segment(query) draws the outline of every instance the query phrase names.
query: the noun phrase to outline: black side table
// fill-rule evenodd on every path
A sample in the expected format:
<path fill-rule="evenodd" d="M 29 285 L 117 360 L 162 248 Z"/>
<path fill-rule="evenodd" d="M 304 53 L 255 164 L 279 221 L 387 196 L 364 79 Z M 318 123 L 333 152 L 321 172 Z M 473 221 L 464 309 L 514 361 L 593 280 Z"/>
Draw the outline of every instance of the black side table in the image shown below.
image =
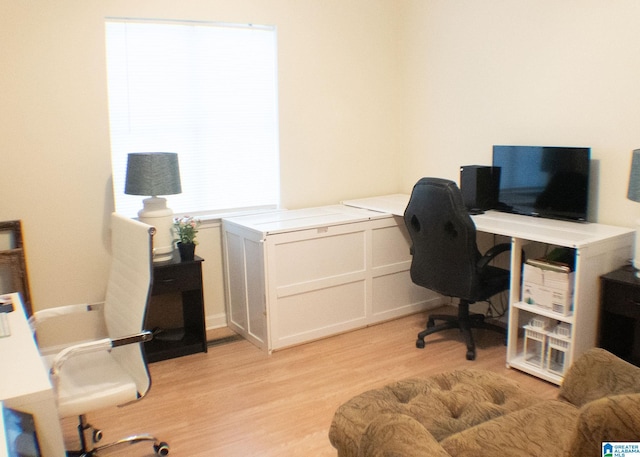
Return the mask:
<path fill-rule="evenodd" d="M 640 367 L 640 279 L 635 276 L 636 270 L 631 266 L 626 266 L 601 276 L 601 311 L 600 334 L 600 346 L 635 365 Z"/>
<path fill-rule="evenodd" d="M 203 259 L 195 255 L 194 261 L 181 261 L 177 251 L 171 260 L 154 264 L 154 276 L 151 300 L 147 311 L 146 328 L 154 331 L 154 339 L 144 344 L 148 362 L 153 362 L 200 352 L 207 352 L 202 281 L 202 265 Z"/>

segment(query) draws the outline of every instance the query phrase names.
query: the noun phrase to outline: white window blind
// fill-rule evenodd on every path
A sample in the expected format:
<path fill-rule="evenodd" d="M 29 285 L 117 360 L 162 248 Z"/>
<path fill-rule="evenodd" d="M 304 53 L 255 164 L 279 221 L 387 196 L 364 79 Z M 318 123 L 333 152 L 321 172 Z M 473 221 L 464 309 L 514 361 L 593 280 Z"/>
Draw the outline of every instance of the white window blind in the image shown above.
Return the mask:
<path fill-rule="evenodd" d="M 169 206 L 178 214 L 198 214 L 244 208 L 276 207 L 279 203 L 279 158 L 277 92 L 277 48 L 275 27 L 266 26 L 245 26 L 192 22 L 167 22 L 109 19 L 106 24 L 109 111 L 114 193 L 117 211 L 133 217 L 142 206 L 141 196 L 124 195 L 127 155 L 131 152 L 178 152 L 183 193 L 167 197 Z"/>

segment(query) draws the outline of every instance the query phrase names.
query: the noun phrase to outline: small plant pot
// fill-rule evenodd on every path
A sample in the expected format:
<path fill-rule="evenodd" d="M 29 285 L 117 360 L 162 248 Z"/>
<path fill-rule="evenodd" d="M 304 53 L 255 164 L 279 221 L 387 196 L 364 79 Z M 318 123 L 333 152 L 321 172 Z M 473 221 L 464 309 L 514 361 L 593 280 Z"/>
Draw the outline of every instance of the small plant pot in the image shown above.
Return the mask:
<path fill-rule="evenodd" d="M 192 243 L 186 243 L 178 242 L 177 245 L 180 255 L 181 261 L 194 261 L 195 249 L 196 245 Z"/>

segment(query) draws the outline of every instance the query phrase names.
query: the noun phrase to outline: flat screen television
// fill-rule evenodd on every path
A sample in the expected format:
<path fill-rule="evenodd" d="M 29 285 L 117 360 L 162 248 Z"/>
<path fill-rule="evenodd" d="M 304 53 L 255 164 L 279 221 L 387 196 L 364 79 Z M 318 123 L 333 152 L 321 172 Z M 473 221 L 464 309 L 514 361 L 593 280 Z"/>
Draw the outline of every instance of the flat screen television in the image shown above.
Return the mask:
<path fill-rule="evenodd" d="M 525 215 L 576 221 L 586 221 L 588 210 L 588 196 L 590 161 L 590 148 L 578 147 L 555 147 L 494 145 L 493 150 L 493 161 L 494 173 L 499 180 L 499 185 L 497 210 Z"/>

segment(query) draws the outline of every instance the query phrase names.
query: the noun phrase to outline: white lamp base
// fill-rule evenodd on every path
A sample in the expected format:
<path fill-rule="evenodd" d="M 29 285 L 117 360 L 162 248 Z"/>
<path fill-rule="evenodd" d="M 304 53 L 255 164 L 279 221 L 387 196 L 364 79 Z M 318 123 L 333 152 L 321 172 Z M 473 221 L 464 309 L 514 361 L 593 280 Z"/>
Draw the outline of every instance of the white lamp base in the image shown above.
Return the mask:
<path fill-rule="evenodd" d="M 143 200 L 144 207 L 138 213 L 138 218 L 140 221 L 153 226 L 157 229 L 153 239 L 153 262 L 161 262 L 171 260 L 174 250 L 174 243 L 172 231 L 173 223 L 173 211 L 166 206 L 166 199 L 161 197 L 151 197 Z"/>

